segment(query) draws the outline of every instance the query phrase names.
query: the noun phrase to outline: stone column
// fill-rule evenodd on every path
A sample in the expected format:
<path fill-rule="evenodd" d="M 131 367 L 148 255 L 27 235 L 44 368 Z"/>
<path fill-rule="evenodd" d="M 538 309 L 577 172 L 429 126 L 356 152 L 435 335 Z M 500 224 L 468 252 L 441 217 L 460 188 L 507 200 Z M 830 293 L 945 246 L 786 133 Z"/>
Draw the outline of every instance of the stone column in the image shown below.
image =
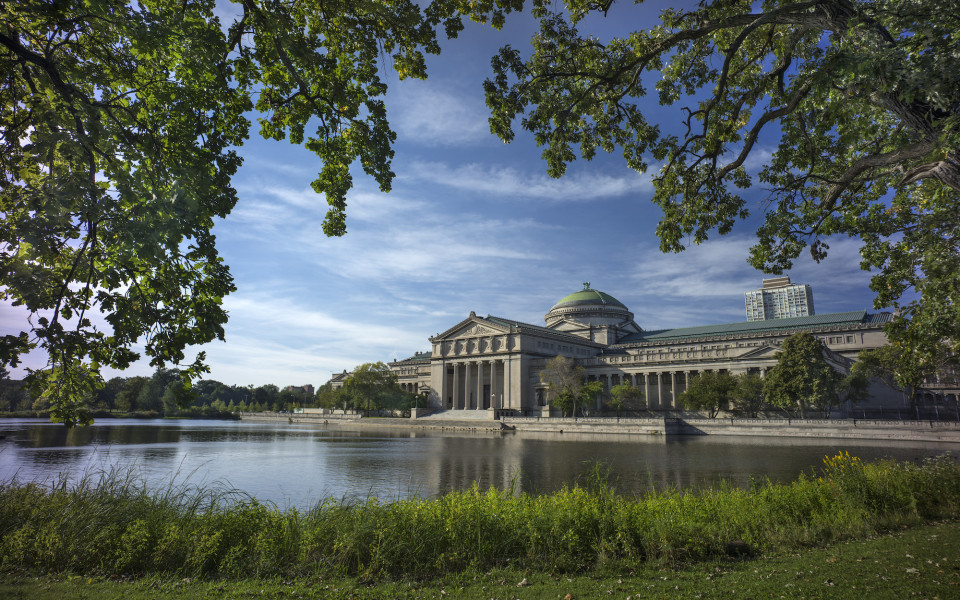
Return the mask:
<path fill-rule="evenodd" d="M 453 408 L 458 410 L 464 408 L 461 406 L 460 389 L 459 383 L 460 381 L 460 363 L 455 362 L 453 365 L 454 372 L 453 373 Z"/>
<path fill-rule="evenodd" d="M 473 364 L 468 361 L 465 365 L 464 400 L 465 408 L 469 408 L 470 399 L 473 391 L 472 388 L 472 368 Z"/>
<path fill-rule="evenodd" d="M 477 366 L 478 373 L 477 376 L 477 400 L 475 408 L 478 410 L 482 408 L 483 370 L 483 361 L 478 361 Z"/>
<path fill-rule="evenodd" d="M 498 404 L 497 400 L 499 396 L 496 385 L 497 373 L 497 360 L 493 358 L 490 362 L 490 378 L 491 382 L 490 387 L 490 404 L 489 408 L 494 409 L 501 408 Z"/>
<path fill-rule="evenodd" d="M 513 405 L 513 400 L 511 392 L 512 375 L 510 358 L 508 355 L 504 360 L 504 406 L 508 408 L 515 408 Z"/>
<path fill-rule="evenodd" d="M 663 400 L 664 402 L 662 390 L 663 384 L 663 373 L 659 371 L 655 373 L 657 381 L 658 403 L 658 407 L 662 408 L 664 407 Z"/>
<path fill-rule="evenodd" d="M 446 361 L 441 361 L 441 368 L 442 372 L 440 386 L 441 387 L 440 392 L 441 397 L 440 400 L 440 404 L 443 409 L 447 409 L 447 404 L 449 392 L 447 366 Z"/>
<path fill-rule="evenodd" d="M 648 409 L 655 409 L 654 404 L 650 396 L 649 383 L 649 373 L 642 373 L 643 380 L 644 384 L 644 399 L 646 400 Z"/>
<path fill-rule="evenodd" d="M 670 372 L 671 386 L 671 408 L 677 408 L 676 397 L 677 397 L 676 390 L 676 372 L 672 371 Z"/>

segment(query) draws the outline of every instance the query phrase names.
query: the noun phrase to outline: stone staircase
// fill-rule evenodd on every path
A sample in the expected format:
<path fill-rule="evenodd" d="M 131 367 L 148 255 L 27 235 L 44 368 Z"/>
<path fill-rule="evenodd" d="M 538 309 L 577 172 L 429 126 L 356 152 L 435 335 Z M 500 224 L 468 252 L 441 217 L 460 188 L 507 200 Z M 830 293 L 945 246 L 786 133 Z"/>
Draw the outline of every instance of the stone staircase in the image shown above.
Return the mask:
<path fill-rule="evenodd" d="M 487 410 L 438 410 L 427 415 L 417 418 L 415 422 L 426 421 L 492 421 L 492 418 Z"/>

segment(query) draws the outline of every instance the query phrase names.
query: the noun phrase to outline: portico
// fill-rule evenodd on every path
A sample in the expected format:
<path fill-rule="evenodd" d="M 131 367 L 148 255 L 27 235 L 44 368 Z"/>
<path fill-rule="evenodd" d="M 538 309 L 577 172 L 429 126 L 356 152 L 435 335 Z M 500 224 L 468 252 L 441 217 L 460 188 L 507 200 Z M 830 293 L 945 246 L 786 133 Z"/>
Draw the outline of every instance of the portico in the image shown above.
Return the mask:
<path fill-rule="evenodd" d="M 458 361 L 444 361 L 442 369 L 446 371 L 442 381 L 440 397 L 446 399 L 447 408 L 458 410 L 477 410 L 511 408 L 510 382 L 511 378 L 510 368 L 511 360 L 510 355 L 499 358 L 477 359 Z"/>

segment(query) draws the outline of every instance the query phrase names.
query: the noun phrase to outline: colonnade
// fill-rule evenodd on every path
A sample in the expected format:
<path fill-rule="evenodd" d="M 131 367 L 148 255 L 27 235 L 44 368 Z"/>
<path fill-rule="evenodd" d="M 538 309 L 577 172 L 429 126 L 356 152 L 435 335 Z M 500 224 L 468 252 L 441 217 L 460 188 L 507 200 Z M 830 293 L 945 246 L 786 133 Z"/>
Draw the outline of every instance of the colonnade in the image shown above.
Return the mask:
<path fill-rule="evenodd" d="M 611 387 L 624 383 L 642 389 L 648 409 L 653 410 L 671 410 L 679 408 L 678 399 L 681 393 L 686 390 L 691 378 L 703 372 L 714 371 L 711 369 L 702 369 L 698 370 L 676 370 L 634 373 L 610 373 L 588 374 L 587 381 L 601 381 L 604 386 L 604 393 L 608 393 Z M 767 368 L 750 369 L 750 372 L 756 372 L 762 377 L 766 376 Z M 596 409 L 602 409 L 601 400 L 598 396 Z M 716 371 L 726 371 L 726 369 L 716 369 Z"/>
<path fill-rule="evenodd" d="M 477 409 L 475 410 L 511 408 L 510 380 L 512 380 L 511 361 L 502 359 L 487 359 L 485 360 L 463 361 L 447 363 L 444 367 L 441 395 L 446 408 L 460 410 Z"/>
<path fill-rule="evenodd" d="M 409 383 L 399 383 L 401 390 L 415 394 L 419 392 L 419 383 L 415 382 Z"/>

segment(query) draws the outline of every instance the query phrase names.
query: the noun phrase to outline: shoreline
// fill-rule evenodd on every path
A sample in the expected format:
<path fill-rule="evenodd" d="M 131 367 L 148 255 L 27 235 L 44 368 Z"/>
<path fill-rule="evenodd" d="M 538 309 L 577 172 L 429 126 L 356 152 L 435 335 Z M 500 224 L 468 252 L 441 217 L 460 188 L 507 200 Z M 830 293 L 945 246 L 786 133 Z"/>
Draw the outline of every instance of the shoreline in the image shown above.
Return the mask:
<path fill-rule="evenodd" d="M 614 417 L 570 418 L 506 417 L 500 419 L 374 418 L 362 418 L 357 415 L 338 415 L 251 413 L 239 415 L 241 421 L 298 423 L 303 424 L 330 425 L 346 428 L 392 428 L 412 430 L 431 430 L 515 433 L 531 432 L 548 433 L 581 433 L 671 437 L 708 435 L 750 437 L 778 437 L 937 442 L 960 444 L 960 423 L 941 421 L 894 421 L 854 419 L 786 419 L 702 418 L 666 417 L 656 418 L 618 418 Z"/>

